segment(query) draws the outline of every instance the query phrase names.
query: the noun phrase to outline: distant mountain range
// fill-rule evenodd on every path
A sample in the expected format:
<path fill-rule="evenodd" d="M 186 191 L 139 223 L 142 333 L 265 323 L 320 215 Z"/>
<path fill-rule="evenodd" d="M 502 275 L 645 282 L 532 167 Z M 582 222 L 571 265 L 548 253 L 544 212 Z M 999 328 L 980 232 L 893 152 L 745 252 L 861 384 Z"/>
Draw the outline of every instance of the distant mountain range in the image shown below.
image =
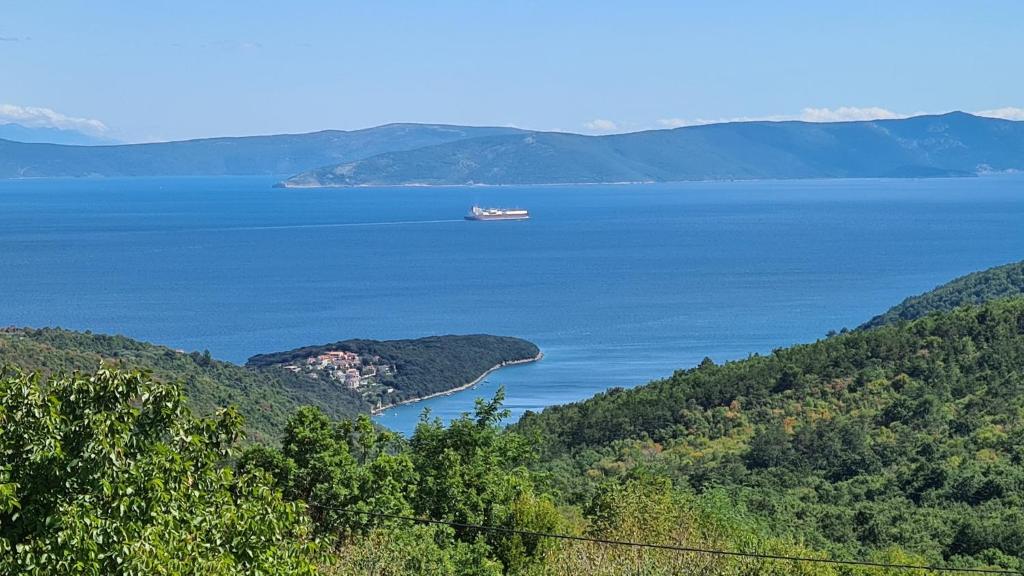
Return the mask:
<path fill-rule="evenodd" d="M 684 181 L 689 180 L 969 176 L 991 172 L 1024 170 L 1024 123 L 954 112 L 903 119 L 829 123 L 787 122 L 735 122 L 603 136 L 528 131 L 511 128 L 408 124 L 394 124 L 354 131 L 328 131 L 306 134 L 207 139 L 161 143 L 108 146 L 76 146 L 0 141 L 0 178 L 71 176 L 246 175 L 296 174 L 280 184 L 287 187 L 394 185 L 544 184 Z"/>
<path fill-rule="evenodd" d="M 510 134 L 455 141 L 441 145 L 379 155 L 303 173 L 286 180 L 285 186 L 532 184 L 683 181 L 687 180 L 967 176 L 984 172 L 1024 169 L 1024 123 L 981 117 L 957 112 L 936 116 L 921 116 L 907 119 L 828 123 L 786 122 L 736 122 L 604 136 L 546 133 Z"/>
<path fill-rule="evenodd" d="M 75 146 L 16 142 L 0 139 L 0 178 L 44 177 L 257 175 L 290 174 L 330 164 L 348 162 L 387 152 L 400 151 L 440 144 L 463 139 L 517 133 L 521 131 L 510 128 L 473 127 L 413 124 L 391 124 L 352 132 L 331 130 L 306 134 L 216 138 L 171 142 L 105 146 Z"/>

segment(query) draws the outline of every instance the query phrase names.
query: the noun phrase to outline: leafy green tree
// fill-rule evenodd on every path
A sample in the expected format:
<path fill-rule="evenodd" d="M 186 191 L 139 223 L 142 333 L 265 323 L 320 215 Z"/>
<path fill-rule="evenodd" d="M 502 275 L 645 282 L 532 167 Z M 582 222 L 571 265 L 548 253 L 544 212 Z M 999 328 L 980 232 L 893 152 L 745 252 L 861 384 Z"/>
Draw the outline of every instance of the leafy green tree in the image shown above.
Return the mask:
<path fill-rule="evenodd" d="M 285 502 L 263 473 L 237 475 L 223 464 L 241 433 L 243 422 L 234 410 L 223 410 L 213 419 L 196 419 L 188 412 L 179 386 L 152 381 L 146 374 L 102 368 L 93 375 L 74 374 L 44 381 L 40 376 L 9 373 L 0 378 L 0 574 L 313 574 L 316 547 L 309 538 L 310 529 L 302 504 Z"/>
<path fill-rule="evenodd" d="M 460 523 L 495 526 L 518 530 L 553 531 L 559 525 L 552 501 L 536 495 L 531 475 L 525 466 L 534 456 L 533 450 L 524 437 L 501 428 L 500 423 L 509 413 L 501 407 L 504 396 L 504 389 L 499 389 L 491 401 L 477 400 L 474 415 L 465 414 L 445 427 L 438 419 L 430 420 L 426 411 L 409 443 L 419 482 L 413 500 L 416 512 L 429 517 Z M 544 544 L 541 540 L 496 532 L 479 533 L 473 529 L 456 529 L 456 536 L 465 543 L 482 536 L 507 569 L 516 569 L 527 564 Z"/>
<path fill-rule="evenodd" d="M 399 515 L 411 514 L 412 508 L 409 499 L 415 487 L 415 477 L 412 461 L 399 437 L 393 432 L 376 428 L 365 414 L 352 421 L 334 422 L 317 407 L 302 407 L 288 420 L 280 451 L 259 445 L 248 449 L 238 463 L 241 470 L 261 469 L 273 475 L 278 486 L 282 487 L 289 498 L 309 502 L 311 515 L 319 532 L 337 537 L 368 530 L 389 521 L 364 513 L 371 512 Z"/>

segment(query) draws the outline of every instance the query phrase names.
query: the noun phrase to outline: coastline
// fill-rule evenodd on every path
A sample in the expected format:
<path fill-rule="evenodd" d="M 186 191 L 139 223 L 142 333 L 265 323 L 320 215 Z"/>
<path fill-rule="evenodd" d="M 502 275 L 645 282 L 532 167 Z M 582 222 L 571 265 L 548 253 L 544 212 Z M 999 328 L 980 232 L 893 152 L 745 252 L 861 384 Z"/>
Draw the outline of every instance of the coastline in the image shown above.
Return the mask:
<path fill-rule="evenodd" d="M 482 374 L 470 382 L 450 389 L 433 393 L 425 396 L 412 398 L 370 409 L 370 415 L 375 416 L 395 407 L 419 402 L 440 396 L 447 395 L 467 390 L 480 383 L 488 376 L 492 373 L 505 367 L 531 363 L 539 361 L 543 358 L 544 354 L 541 350 L 535 357 L 499 363 L 491 367 Z"/>
<path fill-rule="evenodd" d="M 411 188 L 507 188 L 542 187 L 634 185 L 697 183 L 771 182 L 852 180 L 856 181 L 897 180 L 932 180 L 1011 176 L 1023 172 L 1010 169 L 1005 171 L 939 175 L 931 176 L 920 175 L 914 176 L 838 176 L 778 177 L 774 178 L 766 177 L 693 178 L 674 180 L 661 180 L 558 182 L 520 183 L 383 183 L 335 184 L 295 184 L 282 181 L 273 184 L 272 188 L 295 190 L 384 188 L 406 189 Z"/>

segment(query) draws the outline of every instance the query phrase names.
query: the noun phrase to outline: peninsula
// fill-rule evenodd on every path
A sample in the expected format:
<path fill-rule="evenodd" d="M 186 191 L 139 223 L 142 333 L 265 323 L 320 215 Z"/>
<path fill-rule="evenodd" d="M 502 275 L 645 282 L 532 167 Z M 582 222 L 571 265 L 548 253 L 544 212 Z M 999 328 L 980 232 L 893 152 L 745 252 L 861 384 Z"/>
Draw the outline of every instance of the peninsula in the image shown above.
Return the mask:
<path fill-rule="evenodd" d="M 535 344 L 518 338 L 477 334 L 434 336 L 416 339 L 380 341 L 356 339 L 274 353 L 257 355 L 248 360 L 247 367 L 289 372 L 305 379 L 347 390 L 358 398 L 375 413 L 397 405 L 418 401 L 470 388 L 495 370 L 505 366 L 539 360 L 542 353 Z"/>

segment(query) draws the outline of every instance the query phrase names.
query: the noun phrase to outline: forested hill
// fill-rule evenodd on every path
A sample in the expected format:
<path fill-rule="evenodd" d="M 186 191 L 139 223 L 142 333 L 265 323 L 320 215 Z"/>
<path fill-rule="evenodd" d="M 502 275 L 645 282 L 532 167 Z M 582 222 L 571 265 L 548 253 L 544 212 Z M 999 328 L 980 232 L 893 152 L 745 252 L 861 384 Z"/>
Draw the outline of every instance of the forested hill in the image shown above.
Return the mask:
<path fill-rule="evenodd" d="M 367 416 L 337 422 L 315 407 L 298 407 L 268 445 L 255 444 L 235 458 L 242 420 L 232 409 L 200 421 L 183 408 L 179 385 L 113 369 L 41 380 L 12 373 L 0 377 L 0 574 L 60 574 L 72 563 L 88 573 L 333 574 L 528 576 L 726 574 L 854 576 L 932 573 L 905 566 L 1016 570 L 1024 569 L 1024 376 L 1024 298 L 1003 300 L 840 336 L 719 367 L 710 361 L 661 382 L 529 416 L 512 430 L 500 427 L 502 392 L 446 425 L 438 420 L 424 423 L 408 439 L 374 426 Z M 59 331 L 14 329 L 0 337 L 2 357 L 65 369 L 111 357 L 122 364 L 149 363 L 161 374 L 240 377 L 238 370 L 286 372 L 310 352 L 342 352 L 323 346 L 275 359 L 289 364 L 247 369 L 125 339 Z M 834 560 L 899 564 L 893 568 L 828 564 Z M 630 540 L 667 548 L 609 545 Z M 432 519 L 430 524 L 399 521 L 398 516 Z M 568 539 L 536 538 L 537 533 L 564 534 Z M 365 354 L 373 359 L 386 353 L 386 345 Z"/>
<path fill-rule="evenodd" d="M 196 176 L 289 174 L 329 164 L 351 161 L 386 152 L 405 150 L 468 138 L 520 132 L 511 128 L 473 127 L 420 124 L 390 124 L 372 128 L 350 131 L 328 130 L 315 133 L 215 138 L 171 142 L 98 146 L 81 146 L 17 142 L 0 139 L 0 178 L 110 176 Z"/>
<path fill-rule="evenodd" d="M 536 358 L 540 352 L 535 344 L 518 338 L 478 334 L 434 336 L 416 339 L 382 341 L 354 339 L 316 346 L 310 346 L 282 352 L 256 355 L 248 360 L 247 366 L 261 368 L 289 365 L 310 376 L 323 377 L 323 372 L 309 362 L 328 352 L 351 352 L 360 357 L 359 366 L 373 366 L 374 378 L 360 386 L 363 397 L 373 404 L 387 405 L 450 390 L 468 384 L 496 366 L 512 362 L 524 361 Z"/>
<path fill-rule="evenodd" d="M 996 267 L 962 276 L 925 293 L 908 298 L 884 313 L 873 318 L 859 328 L 871 328 L 895 322 L 915 319 L 936 311 L 947 311 L 966 304 L 976 304 L 999 298 L 1018 296 L 1024 294 L 1024 261 Z"/>
<path fill-rule="evenodd" d="M 963 176 L 989 172 L 1024 169 L 1024 122 L 979 117 L 960 112 L 903 119 L 828 123 L 786 122 L 735 122 L 602 136 L 534 132 L 466 139 L 438 145 L 377 155 L 301 173 L 283 183 L 288 186 L 524 184 L 656 182 L 691 180 Z"/>
<path fill-rule="evenodd" d="M 265 441 L 276 439 L 288 418 L 298 406 L 309 405 L 316 406 L 337 417 L 349 417 L 368 410 L 368 406 L 356 395 L 340 387 L 311 380 L 283 370 L 256 370 L 213 359 L 207 354 L 196 352 L 188 353 L 123 337 L 70 331 L 56 328 L 33 329 L 27 328 L 0 329 L 0 368 L 15 368 L 25 371 L 38 371 L 44 374 L 76 371 L 93 372 L 104 362 L 113 363 L 122 368 L 151 370 L 154 377 L 164 382 L 181 382 L 190 406 L 197 413 L 207 415 L 222 407 L 235 406 L 245 418 L 250 441 Z"/>
<path fill-rule="evenodd" d="M 1005 560 L 1020 567 L 1024 557 L 1024 402 L 1024 297 L 930 315 L 914 321 L 854 332 L 718 366 L 711 361 L 633 390 L 612 390 L 585 401 L 526 415 L 515 428 L 540 440 L 544 466 L 563 493 L 579 499 L 603 479 L 627 476 L 641 470 L 664 473 L 697 490 L 724 489 L 736 504 L 760 517 L 776 531 L 838 554 L 855 556 L 894 546 L 961 566 Z"/>

